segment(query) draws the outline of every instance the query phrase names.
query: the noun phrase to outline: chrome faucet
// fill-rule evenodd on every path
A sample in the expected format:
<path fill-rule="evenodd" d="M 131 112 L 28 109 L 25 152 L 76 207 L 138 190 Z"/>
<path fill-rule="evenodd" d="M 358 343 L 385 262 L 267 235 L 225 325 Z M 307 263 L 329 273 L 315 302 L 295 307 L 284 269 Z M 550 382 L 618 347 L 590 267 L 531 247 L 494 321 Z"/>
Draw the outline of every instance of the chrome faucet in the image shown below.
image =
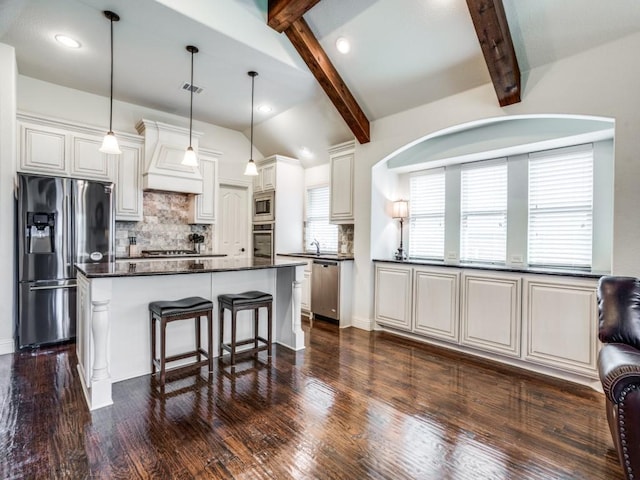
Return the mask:
<path fill-rule="evenodd" d="M 311 241 L 311 245 L 316 247 L 316 255 L 320 255 L 320 245 L 317 239 L 314 238 L 312 242 Z"/>

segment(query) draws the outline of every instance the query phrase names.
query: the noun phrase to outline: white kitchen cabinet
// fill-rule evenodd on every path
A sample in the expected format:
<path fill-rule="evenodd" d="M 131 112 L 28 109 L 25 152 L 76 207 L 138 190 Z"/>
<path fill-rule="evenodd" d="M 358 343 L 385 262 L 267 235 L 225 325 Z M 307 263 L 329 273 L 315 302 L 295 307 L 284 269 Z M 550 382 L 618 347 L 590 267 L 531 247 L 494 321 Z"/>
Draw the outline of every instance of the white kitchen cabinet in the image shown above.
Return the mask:
<path fill-rule="evenodd" d="M 256 162 L 258 175 L 253 177 L 253 188 L 254 192 L 259 192 L 275 190 L 276 188 L 276 164 L 273 160 L 274 157 L 270 157 L 265 161 L 268 163 Z"/>
<path fill-rule="evenodd" d="M 354 182 L 354 173 L 355 143 L 351 141 L 333 147 L 329 150 L 330 168 L 330 223 L 345 223 L 349 224 L 354 222 L 354 196 L 353 192 Z"/>
<path fill-rule="evenodd" d="M 406 330 L 411 330 L 412 283 L 412 268 L 394 264 L 376 264 L 375 271 L 375 283 L 374 316 L 377 323 L 399 329 Z"/>
<path fill-rule="evenodd" d="M 114 163 L 116 170 L 114 178 L 116 197 L 116 207 L 115 218 L 119 221 L 143 221 L 143 199 L 141 170 L 142 152 L 143 146 L 141 142 L 120 141 L 121 155 L 109 155 L 110 161 Z"/>
<path fill-rule="evenodd" d="M 117 162 L 114 157 L 98 151 L 102 144 L 102 137 L 94 135 L 71 133 L 69 136 L 71 144 L 71 167 L 69 173 L 71 177 L 103 181 L 110 181 Z"/>
<path fill-rule="evenodd" d="M 217 174 L 218 162 L 221 153 L 204 149 L 200 149 L 198 153 L 199 161 L 199 166 L 203 181 L 203 193 L 191 195 L 189 199 L 189 209 L 188 220 L 190 224 L 214 224 L 216 221 L 216 216 L 218 192 L 218 178 Z"/>
<path fill-rule="evenodd" d="M 460 273 L 453 269 L 439 269 L 416 267 L 413 273 L 414 297 L 413 332 L 424 334 L 436 338 L 457 343 L 459 339 L 459 291 Z"/>
<path fill-rule="evenodd" d="M 18 119 L 19 136 L 18 149 L 18 157 L 19 161 L 17 167 L 18 171 L 48 175 L 59 175 L 63 176 L 67 174 L 69 161 L 68 133 L 64 129 L 32 122 L 25 121 Z"/>
<path fill-rule="evenodd" d="M 301 287 L 301 309 L 305 314 L 309 314 L 311 310 L 311 299 L 312 265 L 313 261 L 302 257 L 291 257 L 280 255 L 276 256 L 279 259 L 295 262 L 305 262 L 303 279 Z"/>
<path fill-rule="evenodd" d="M 528 361 L 581 374 L 596 376 L 598 310 L 597 305 L 597 281 L 593 279 L 558 279 L 551 277 L 536 277 L 524 278 L 523 312 L 526 329 L 523 336 L 524 356 Z"/>
<path fill-rule="evenodd" d="M 521 287 L 521 276 L 506 274 L 483 274 L 467 273 L 462 274 L 462 306 L 461 325 L 462 329 L 461 344 L 514 357 L 520 357 L 521 305 L 520 293 Z"/>

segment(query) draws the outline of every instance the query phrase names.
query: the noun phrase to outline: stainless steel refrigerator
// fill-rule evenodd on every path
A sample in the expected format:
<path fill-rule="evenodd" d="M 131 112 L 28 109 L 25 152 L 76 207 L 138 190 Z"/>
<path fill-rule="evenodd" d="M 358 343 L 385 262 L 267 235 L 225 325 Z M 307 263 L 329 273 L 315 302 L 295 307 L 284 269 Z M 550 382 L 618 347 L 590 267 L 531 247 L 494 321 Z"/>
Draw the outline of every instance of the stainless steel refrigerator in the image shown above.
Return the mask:
<path fill-rule="evenodd" d="M 113 260 L 115 227 L 113 192 L 113 184 L 75 179 L 19 174 L 17 216 L 18 306 L 16 332 L 16 343 L 18 348 L 31 347 L 69 340 L 75 337 L 76 327 L 76 280 L 75 263 L 109 262 Z"/>

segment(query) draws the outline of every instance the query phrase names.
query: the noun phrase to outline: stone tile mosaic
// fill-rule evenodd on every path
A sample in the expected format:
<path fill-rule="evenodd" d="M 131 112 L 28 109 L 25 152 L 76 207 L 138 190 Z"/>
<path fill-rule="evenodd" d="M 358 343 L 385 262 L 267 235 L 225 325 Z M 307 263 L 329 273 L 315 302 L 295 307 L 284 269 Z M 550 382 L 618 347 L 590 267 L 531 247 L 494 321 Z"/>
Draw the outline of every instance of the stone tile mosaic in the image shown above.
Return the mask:
<path fill-rule="evenodd" d="M 188 194 L 170 192 L 144 191 L 143 196 L 143 222 L 116 222 L 116 257 L 129 256 L 129 238 L 135 237 L 139 250 L 170 249 L 192 249 L 193 245 L 188 238 L 191 233 L 197 233 L 205 236 L 205 240 L 201 247 L 201 253 L 213 253 L 214 229 L 212 225 L 188 225 Z"/>

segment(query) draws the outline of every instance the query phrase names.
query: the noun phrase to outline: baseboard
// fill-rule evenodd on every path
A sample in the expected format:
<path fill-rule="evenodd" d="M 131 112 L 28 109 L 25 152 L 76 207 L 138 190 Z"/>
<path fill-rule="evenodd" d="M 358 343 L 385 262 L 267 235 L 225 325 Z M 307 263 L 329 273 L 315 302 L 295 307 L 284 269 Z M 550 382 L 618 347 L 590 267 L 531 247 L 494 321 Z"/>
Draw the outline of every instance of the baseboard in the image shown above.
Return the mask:
<path fill-rule="evenodd" d="M 368 331 L 372 331 L 373 329 L 373 320 L 367 318 L 363 318 L 352 316 L 351 322 L 351 326 L 357 328 Z"/>
<path fill-rule="evenodd" d="M 12 339 L 0 339 L 0 355 L 9 354 L 14 353 L 15 349 L 15 344 L 14 339 L 10 338 Z"/>

